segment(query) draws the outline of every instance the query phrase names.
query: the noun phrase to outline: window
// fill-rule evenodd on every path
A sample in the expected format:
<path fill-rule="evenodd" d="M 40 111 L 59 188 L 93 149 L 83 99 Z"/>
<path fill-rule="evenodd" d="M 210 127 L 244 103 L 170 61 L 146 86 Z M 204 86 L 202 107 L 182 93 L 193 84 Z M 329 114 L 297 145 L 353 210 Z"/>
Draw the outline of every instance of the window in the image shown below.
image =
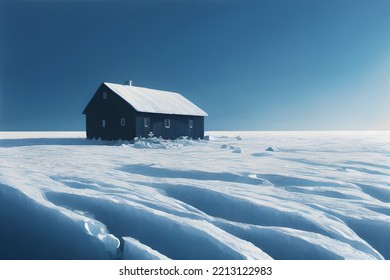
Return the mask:
<path fill-rule="evenodd" d="M 105 128 L 106 126 L 106 120 L 102 120 L 102 127 Z"/>
<path fill-rule="evenodd" d="M 105 92 L 103 92 L 103 99 L 107 99 L 107 93 Z"/>
<path fill-rule="evenodd" d="M 170 119 L 165 119 L 164 124 L 165 124 L 165 128 L 170 128 Z"/>
<path fill-rule="evenodd" d="M 193 128 L 193 120 L 189 120 L 189 128 Z"/>
<path fill-rule="evenodd" d="M 150 127 L 150 118 L 149 117 L 145 117 L 144 120 L 144 127 L 146 128 Z"/>
<path fill-rule="evenodd" d="M 126 119 L 125 118 L 121 118 L 121 126 L 125 126 L 126 124 Z"/>

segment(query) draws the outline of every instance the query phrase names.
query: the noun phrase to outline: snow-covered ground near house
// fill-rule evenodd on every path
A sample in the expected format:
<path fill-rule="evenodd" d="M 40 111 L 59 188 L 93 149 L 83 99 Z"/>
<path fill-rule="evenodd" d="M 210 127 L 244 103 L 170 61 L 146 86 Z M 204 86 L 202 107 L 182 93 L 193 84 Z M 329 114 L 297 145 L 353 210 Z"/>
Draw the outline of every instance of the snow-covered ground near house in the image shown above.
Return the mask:
<path fill-rule="evenodd" d="M 156 139 L 139 139 L 136 143 L 86 140 L 82 132 L 20 133 L 1 132 L 0 137 L 0 259 L 307 259 L 390 259 L 390 132 L 207 132 L 209 140 L 195 140 L 182 139 L 171 141 Z"/>

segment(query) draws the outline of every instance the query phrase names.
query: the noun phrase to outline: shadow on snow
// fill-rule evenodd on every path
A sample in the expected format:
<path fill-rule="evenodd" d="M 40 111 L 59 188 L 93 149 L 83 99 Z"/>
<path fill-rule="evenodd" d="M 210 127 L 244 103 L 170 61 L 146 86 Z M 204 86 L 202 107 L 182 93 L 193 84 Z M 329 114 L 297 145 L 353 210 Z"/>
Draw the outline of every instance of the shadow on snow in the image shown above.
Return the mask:
<path fill-rule="evenodd" d="M 113 146 L 120 145 L 126 143 L 131 143 L 127 141 L 111 141 L 95 140 L 91 140 L 83 138 L 26 138 L 24 139 L 0 139 L 0 147 L 7 148 L 19 147 L 28 146 L 54 145 L 70 146 L 75 145 L 100 145 Z"/>
<path fill-rule="evenodd" d="M 107 259 L 111 258 L 101 242 L 86 233 L 84 229 L 74 221 L 51 208 L 38 204 L 19 191 L 10 187 L 0 184 L 0 218 L 1 224 L 0 239 L 0 259 L 23 259 L 27 260 L 34 259 Z"/>
<path fill-rule="evenodd" d="M 169 178 L 178 178 L 198 180 L 209 180 L 229 182 L 241 183 L 253 185 L 261 185 L 267 182 L 260 178 L 252 178 L 244 175 L 240 175 L 226 172 L 217 173 L 204 171 L 194 170 L 175 170 L 166 168 L 156 167 L 152 165 L 146 165 L 137 164 L 133 165 L 127 165 L 119 169 L 122 171 L 128 172 L 128 173 L 140 175 L 152 177 Z"/>

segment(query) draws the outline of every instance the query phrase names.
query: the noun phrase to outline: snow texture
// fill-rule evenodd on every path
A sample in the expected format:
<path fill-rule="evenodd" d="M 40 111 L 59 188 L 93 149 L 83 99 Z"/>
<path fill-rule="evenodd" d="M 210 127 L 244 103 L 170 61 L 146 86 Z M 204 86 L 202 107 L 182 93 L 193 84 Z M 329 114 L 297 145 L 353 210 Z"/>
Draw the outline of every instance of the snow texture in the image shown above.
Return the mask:
<path fill-rule="evenodd" d="M 207 113 L 178 93 L 133 86 L 110 83 L 103 83 L 133 107 L 137 112 L 152 113 L 173 114 L 182 115 L 203 116 L 207 116 Z"/>
<path fill-rule="evenodd" d="M 124 237 L 124 253 L 123 255 L 124 259 L 145 260 L 168 260 L 170 259 L 165 256 L 145 245 L 141 243 L 137 240 L 133 238 L 129 237 Z"/>
<path fill-rule="evenodd" d="M 85 140 L 84 133 L 0 133 L 0 259 L 248 259 L 390 259 L 390 168 L 389 163 L 390 151 L 389 132 L 208 132 L 208 141 L 183 138 L 171 141 L 151 137 L 138 139 L 133 142 Z"/>

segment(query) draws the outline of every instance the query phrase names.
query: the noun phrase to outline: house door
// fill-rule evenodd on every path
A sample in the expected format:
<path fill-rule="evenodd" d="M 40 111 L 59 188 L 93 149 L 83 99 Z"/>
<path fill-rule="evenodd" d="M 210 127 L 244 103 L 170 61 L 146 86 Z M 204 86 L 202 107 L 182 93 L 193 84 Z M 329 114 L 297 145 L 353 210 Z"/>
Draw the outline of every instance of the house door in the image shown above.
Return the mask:
<path fill-rule="evenodd" d="M 191 118 L 188 122 L 188 131 L 187 135 L 191 138 L 195 138 L 194 135 L 195 137 L 194 133 L 195 135 L 194 130 L 194 123 L 192 119 Z"/>
<path fill-rule="evenodd" d="M 166 119 L 164 120 L 162 137 L 165 139 L 170 139 L 170 135 L 171 123 L 170 119 Z"/>
<path fill-rule="evenodd" d="M 149 117 L 145 117 L 144 120 L 143 136 L 145 137 L 149 137 L 148 136 L 151 131 L 150 117 L 149 119 Z"/>

